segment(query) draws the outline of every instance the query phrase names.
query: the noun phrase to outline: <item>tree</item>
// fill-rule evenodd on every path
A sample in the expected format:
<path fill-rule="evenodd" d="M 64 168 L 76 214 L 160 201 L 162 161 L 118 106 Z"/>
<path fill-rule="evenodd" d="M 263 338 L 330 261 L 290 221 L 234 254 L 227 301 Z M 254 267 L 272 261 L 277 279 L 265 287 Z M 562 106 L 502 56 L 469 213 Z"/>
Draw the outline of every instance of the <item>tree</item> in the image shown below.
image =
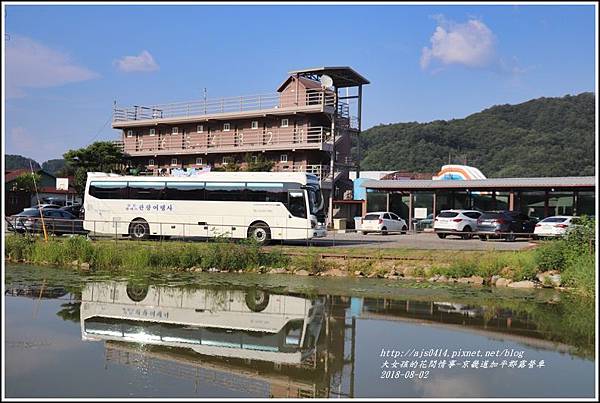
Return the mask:
<path fill-rule="evenodd" d="M 46 161 L 42 163 L 42 168 L 43 170 L 52 174 L 56 176 L 63 176 L 60 174 L 62 174 L 66 165 L 66 161 L 63 159 L 52 159 Z"/>
<path fill-rule="evenodd" d="M 274 161 L 267 160 L 261 153 L 257 158 L 255 162 L 254 160 L 253 162 L 251 154 L 247 153 L 245 156 L 246 167 L 245 171 L 254 172 L 270 172 L 274 165 Z"/>
<path fill-rule="evenodd" d="M 87 172 L 120 172 L 124 159 L 124 155 L 115 144 L 109 141 L 102 141 L 93 143 L 87 147 L 75 150 L 70 150 L 63 154 L 64 159 L 66 163 L 63 173 L 67 173 L 67 176 L 72 175 L 76 178 L 73 185 L 78 194 L 83 195 L 87 179 Z"/>
<path fill-rule="evenodd" d="M 15 180 L 15 184 L 17 189 L 28 190 L 26 191 L 34 192 L 35 190 L 35 184 L 39 185 L 42 176 L 38 173 L 25 173 L 18 176 Z M 34 185 L 34 180 L 36 181 Z"/>

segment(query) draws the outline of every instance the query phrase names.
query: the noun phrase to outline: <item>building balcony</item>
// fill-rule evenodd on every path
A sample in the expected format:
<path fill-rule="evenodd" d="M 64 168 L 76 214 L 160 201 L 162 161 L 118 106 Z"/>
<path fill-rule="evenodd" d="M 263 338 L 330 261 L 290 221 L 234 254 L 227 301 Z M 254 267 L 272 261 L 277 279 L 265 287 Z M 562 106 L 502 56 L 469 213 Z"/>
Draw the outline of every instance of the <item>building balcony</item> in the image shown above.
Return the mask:
<path fill-rule="evenodd" d="M 311 174 L 316 176 L 322 180 L 326 179 L 329 175 L 330 171 L 330 165 L 309 164 L 293 163 L 288 164 L 278 164 L 273 167 L 273 172 L 301 172 Z"/>
<path fill-rule="evenodd" d="M 306 149 L 313 149 L 329 151 L 331 147 L 331 138 L 329 128 L 319 126 L 306 129 L 282 128 L 277 128 L 266 130 L 256 130 L 248 129 L 242 132 L 190 133 L 186 134 L 157 136 L 126 137 L 122 143 L 122 151 L 131 156 L 185 155 L 202 154 L 235 153 L 263 151 L 272 151 Z"/>
<path fill-rule="evenodd" d="M 296 113 L 335 112 L 335 96 L 332 92 L 316 91 L 309 91 L 301 95 L 282 93 L 235 97 L 212 100 L 204 100 L 147 106 L 114 107 L 112 123 L 113 128 L 121 128 L 162 124 L 193 122 L 200 122 L 214 120 L 223 120 L 258 117 L 269 115 L 283 115 Z M 337 116 L 349 118 L 349 109 L 346 103 L 338 102 Z"/>

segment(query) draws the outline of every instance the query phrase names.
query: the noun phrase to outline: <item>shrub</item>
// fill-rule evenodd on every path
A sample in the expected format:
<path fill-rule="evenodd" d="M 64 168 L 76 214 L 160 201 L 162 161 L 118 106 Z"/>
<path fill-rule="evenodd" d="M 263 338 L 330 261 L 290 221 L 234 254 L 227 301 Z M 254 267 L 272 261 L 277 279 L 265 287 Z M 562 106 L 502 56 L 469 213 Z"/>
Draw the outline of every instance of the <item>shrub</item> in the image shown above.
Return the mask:
<path fill-rule="evenodd" d="M 593 296 L 595 292 L 595 259 L 594 254 L 582 254 L 571 260 L 562 275 L 561 281 L 566 285 L 577 288 L 582 293 L 589 296 Z"/>
<path fill-rule="evenodd" d="M 14 235 L 5 237 L 5 256 L 13 261 L 25 259 L 29 260 L 31 258 L 32 250 L 34 246 L 35 242 L 35 238 L 28 236 L 24 236 Z"/>
<path fill-rule="evenodd" d="M 537 268 L 542 271 L 551 270 L 556 270 L 563 271 L 567 259 L 568 249 L 567 241 L 561 240 L 553 240 L 551 241 L 546 241 L 536 248 L 534 252 Z"/>

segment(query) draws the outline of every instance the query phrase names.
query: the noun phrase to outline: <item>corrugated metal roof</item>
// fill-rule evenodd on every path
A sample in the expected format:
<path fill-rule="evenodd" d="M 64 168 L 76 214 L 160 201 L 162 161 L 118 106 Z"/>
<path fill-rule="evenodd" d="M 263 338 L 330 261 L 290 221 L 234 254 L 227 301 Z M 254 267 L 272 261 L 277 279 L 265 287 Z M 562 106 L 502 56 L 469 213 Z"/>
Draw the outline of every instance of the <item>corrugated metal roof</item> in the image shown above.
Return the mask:
<path fill-rule="evenodd" d="M 550 188 L 573 187 L 595 187 L 596 176 L 582 176 L 580 177 L 551 177 L 529 178 L 497 178 L 477 180 L 366 180 L 361 186 L 371 189 L 415 190 L 430 189 L 486 189 L 509 188 Z"/>
<path fill-rule="evenodd" d="M 331 66 L 329 67 L 318 67 L 306 69 L 296 70 L 289 72 L 290 75 L 301 74 L 315 74 L 320 75 L 325 74 L 331 76 L 334 82 L 334 85 L 339 88 L 368 84 L 370 83 L 369 81 L 351 68 L 347 66 Z"/>

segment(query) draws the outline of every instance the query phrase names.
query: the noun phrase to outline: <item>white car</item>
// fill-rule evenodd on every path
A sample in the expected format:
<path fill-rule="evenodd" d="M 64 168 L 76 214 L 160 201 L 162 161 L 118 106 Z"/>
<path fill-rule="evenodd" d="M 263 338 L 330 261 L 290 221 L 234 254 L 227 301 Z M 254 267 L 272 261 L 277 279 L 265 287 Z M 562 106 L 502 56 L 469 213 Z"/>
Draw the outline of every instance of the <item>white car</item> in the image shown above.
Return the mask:
<path fill-rule="evenodd" d="M 377 232 L 383 235 L 387 235 L 388 232 L 398 232 L 405 234 L 408 229 L 408 227 L 405 220 L 401 218 L 397 215 L 391 212 L 372 212 L 367 214 L 361 220 L 359 229 L 363 235 L 372 232 Z"/>
<path fill-rule="evenodd" d="M 474 210 L 444 210 L 434 219 L 434 223 L 433 227 L 439 238 L 443 239 L 448 235 L 457 235 L 464 239 L 468 239 L 472 238 L 474 232 L 477 228 L 477 220 L 482 214 L 481 212 Z"/>
<path fill-rule="evenodd" d="M 552 216 L 544 219 L 537 223 L 534 230 L 534 237 L 558 237 L 566 234 L 569 229 L 578 224 L 578 217 L 570 216 Z"/>

